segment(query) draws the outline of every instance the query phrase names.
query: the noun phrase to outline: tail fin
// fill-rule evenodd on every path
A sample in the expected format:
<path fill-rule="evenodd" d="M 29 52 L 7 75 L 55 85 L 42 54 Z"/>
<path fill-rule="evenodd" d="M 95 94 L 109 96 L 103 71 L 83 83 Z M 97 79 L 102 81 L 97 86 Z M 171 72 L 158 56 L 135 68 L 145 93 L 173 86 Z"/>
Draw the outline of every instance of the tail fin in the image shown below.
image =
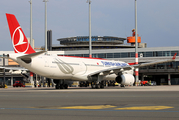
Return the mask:
<path fill-rule="evenodd" d="M 13 14 L 8 14 L 6 13 L 7 20 L 9 27 L 10 32 L 13 46 L 15 53 L 21 53 L 28 54 L 35 53 L 35 52 L 29 43 L 26 37 L 19 24 L 16 18 Z"/>

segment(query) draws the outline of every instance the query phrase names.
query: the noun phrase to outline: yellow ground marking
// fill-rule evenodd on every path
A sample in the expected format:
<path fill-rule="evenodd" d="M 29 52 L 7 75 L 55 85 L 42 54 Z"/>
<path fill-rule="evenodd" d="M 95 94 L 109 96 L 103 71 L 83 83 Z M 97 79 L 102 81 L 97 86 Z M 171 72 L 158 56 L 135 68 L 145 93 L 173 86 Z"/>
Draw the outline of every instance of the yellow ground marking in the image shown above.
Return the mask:
<path fill-rule="evenodd" d="M 116 108 L 116 110 L 161 110 L 166 109 L 173 108 L 175 107 L 167 106 L 142 106 L 138 107 L 130 107 L 120 108 Z"/>
<path fill-rule="evenodd" d="M 63 107 L 58 108 L 60 109 L 100 109 L 113 108 L 117 106 L 105 105 L 96 105 L 94 106 L 73 106 Z"/>

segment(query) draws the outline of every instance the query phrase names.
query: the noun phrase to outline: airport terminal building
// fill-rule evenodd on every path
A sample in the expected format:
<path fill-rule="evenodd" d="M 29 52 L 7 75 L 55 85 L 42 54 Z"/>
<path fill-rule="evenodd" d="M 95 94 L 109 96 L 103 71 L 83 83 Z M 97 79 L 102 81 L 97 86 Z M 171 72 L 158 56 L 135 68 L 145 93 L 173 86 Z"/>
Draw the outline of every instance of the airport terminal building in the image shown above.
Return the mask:
<path fill-rule="evenodd" d="M 157 60 L 170 59 L 176 52 L 177 54 L 176 61 L 171 63 L 158 64 L 156 65 L 145 67 L 139 69 L 139 79 L 142 80 L 147 80 L 156 81 L 157 85 L 179 85 L 179 46 L 173 47 L 159 47 L 147 48 L 147 44 L 145 43 L 139 43 L 139 50 L 138 48 L 139 56 L 139 64 L 142 63 L 149 62 Z M 124 41 L 128 39 L 124 38 L 108 36 L 92 36 L 92 57 L 97 58 L 101 58 L 113 60 L 118 61 L 123 61 L 129 63 L 131 63 L 135 61 L 135 44 L 129 41 L 127 42 L 129 43 L 124 44 Z M 87 36 L 79 36 L 75 37 L 63 38 L 57 40 L 61 43 L 59 45 L 55 45 L 49 44 L 48 48 L 50 54 L 56 54 L 60 56 L 65 55 L 69 56 L 84 57 L 88 57 L 89 55 L 89 37 Z M 6 79 L 6 83 L 7 85 L 11 85 L 13 84 L 15 80 L 23 80 L 25 76 L 21 76 L 21 74 L 14 74 L 10 72 L 7 70 L 5 75 Z M 5 65 L 6 66 L 16 66 L 21 67 L 16 63 L 15 63 L 10 60 L 6 60 Z M 0 83 L 3 79 L 3 69 L 1 69 L 0 74 Z M 0 65 L 3 66 L 2 59 L 0 61 Z M 1 51 L 0 53 L 1 55 L 6 52 Z M 14 51 L 8 51 L 12 53 Z"/>

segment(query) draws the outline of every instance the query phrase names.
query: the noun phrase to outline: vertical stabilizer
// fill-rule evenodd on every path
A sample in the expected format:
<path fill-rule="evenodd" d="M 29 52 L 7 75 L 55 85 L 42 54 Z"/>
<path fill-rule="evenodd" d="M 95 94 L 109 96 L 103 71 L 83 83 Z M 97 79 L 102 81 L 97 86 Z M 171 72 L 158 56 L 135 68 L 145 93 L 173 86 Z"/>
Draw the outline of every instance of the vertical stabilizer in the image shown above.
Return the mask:
<path fill-rule="evenodd" d="M 15 53 L 21 53 L 28 54 L 35 53 L 35 52 L 29 43 L 25 35 L 18 22 L 16 18 L 13 14 L 8 14 L 6 13 L 7 20 L 9 27 L 10 32 L 13 46 Z"/>

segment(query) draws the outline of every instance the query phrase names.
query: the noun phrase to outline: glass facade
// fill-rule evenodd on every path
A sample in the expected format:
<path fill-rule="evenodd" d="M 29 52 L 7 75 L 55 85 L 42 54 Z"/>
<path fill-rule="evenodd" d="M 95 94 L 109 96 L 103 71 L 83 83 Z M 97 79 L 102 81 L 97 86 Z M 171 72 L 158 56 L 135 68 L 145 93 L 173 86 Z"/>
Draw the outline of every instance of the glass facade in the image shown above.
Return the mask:
<path fill-rule="evenodd" d="M 11 81 L 11 77 L 5 77 L 5 84 L 9 86 L 12 86 Z M 22 81 L 23 83 L 23 77 L 13 77 L 13 83 L 14 85 L 15 81 Z M 4 78 L 2 77 L 0 77 L 0 83 L 4 82 Z"/>
<path fill-rule="evenodd" d="M 139 68 L 142 69 L 179 69 L 179 61 L 174 61 L 176 62 L 172 62 L 166 63 L 158 64 L 150 66 Z"/>
<path fill-rule="evenodd" d="M 113 58 L 114 54 L 113 56 L 113 53 L 106 53 L 106 58 Z"/>
<path fill-rule="evenodd" d="M 119 53 L 100 53 L 92 54 L 93 57 L 98 58 L 130 58 L 135 57 L 135 52 L 123 52 Z M 147 52 L 138 52 L 138 57 L 160 57 L 173 56 L 176 52 L 178 57 L 179 55 L 179 51 L 151 51 Z M 67 56 L 77 56 L 84 57 L 88 57 L 88 54 L 70 54 Z"/>
<path fill-rule="evenodd" d="M 111 58 L 121 58 L 120 53 L 114 53 L 114 56 Z"/>
<path fill-rule="evenodd" d="M 9 77 L 5 77 L 5 84 L 7 85 L 11 85 L 11 78 Z M 4 82 L 4 78 L 2 77 L 0 77 L 0 83 L 3 83 Z"/>

